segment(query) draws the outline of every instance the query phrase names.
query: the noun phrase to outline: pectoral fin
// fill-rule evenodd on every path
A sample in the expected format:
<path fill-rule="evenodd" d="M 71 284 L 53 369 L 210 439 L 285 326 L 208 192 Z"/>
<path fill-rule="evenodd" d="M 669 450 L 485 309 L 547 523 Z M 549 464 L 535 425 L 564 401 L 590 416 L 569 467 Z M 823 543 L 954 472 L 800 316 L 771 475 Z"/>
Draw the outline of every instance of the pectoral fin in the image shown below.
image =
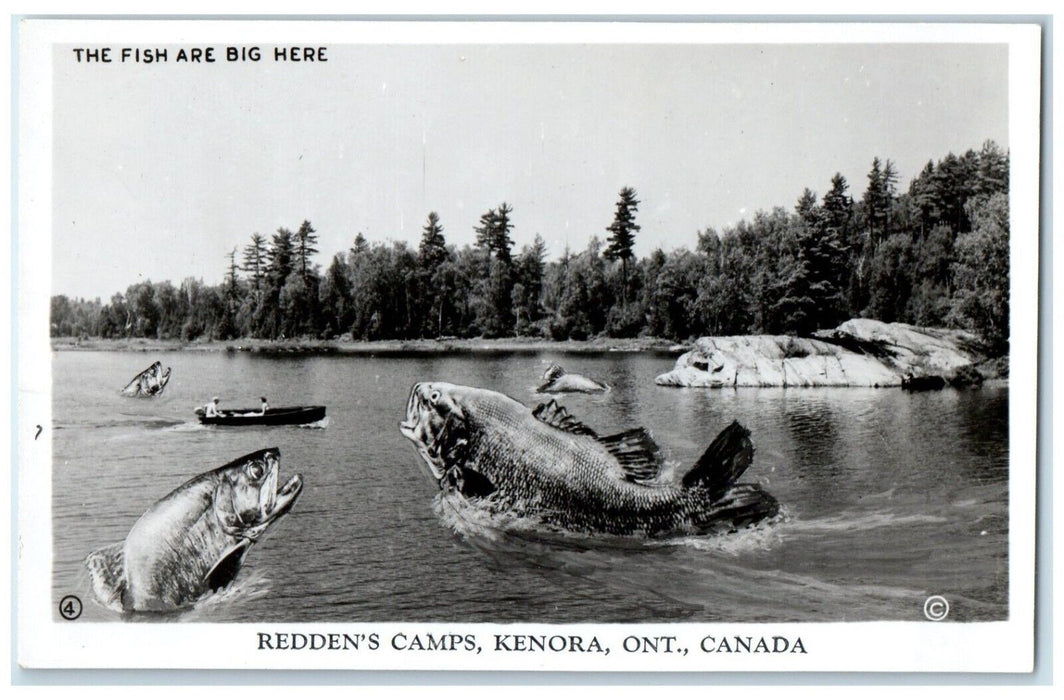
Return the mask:
<path fill-rule="evenodd" d="M 214 565 L 205 577 L 206 589 L 211 591 L 224 588 L 231 584 L 235 579 L 251 545 L 250 540 L 243 540 L 225 553 Z"/>
<path fill-rule="evenodd" d="M 495 485 L 483 474 L 467 467 L 456 466 L 450 469 L 444 477 L 445 484 L 468 498 L 480 498 L 487 497 L 496 490 Z"/>
<path fill-rule="evenodd" d="M 125 607 L 123 602 L 128 590 L 126 582 L 123 548 L 125 543 L 118 543 L 93 552 L 85 559 L 85 565 L 88 570 L 92 589 L 95 596 L 102 605 L 112 610 L 123 611 Z"/>

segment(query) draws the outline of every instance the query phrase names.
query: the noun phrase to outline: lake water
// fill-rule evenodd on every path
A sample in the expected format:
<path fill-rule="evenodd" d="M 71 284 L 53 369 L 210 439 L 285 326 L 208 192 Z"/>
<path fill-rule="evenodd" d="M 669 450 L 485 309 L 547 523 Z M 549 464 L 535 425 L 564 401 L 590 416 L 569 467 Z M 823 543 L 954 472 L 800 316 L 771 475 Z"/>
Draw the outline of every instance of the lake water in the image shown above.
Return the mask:
<path fill-rule="evenodd" d="M 122 540 L 145 509 L 189 478 L 259 448 L 278 446 L 282 453 L 281 477 L 301 472 L 306 486 L 296 506 L 263 543 L 254 546 L 233 588 L 198 604 L 180 618 L 204 621 L 390 621 L 535 622 L 923 620 L 923 603 L 930 594 L 948 598 L 951 620 L 1000 620 L 1008 618 L 1008 393 L 1005 387 L 909 394 L 897 389 L 770 389 L 700 390 L 657 387 L 652 379 L 673 366 L 674 357 L 653 354 L 465 353 L 442 355 L 270 356 L 242 352 L 54 352 L 53 510 L 55 603 L 69 593 L 85 601 L 83 620 L 115 619 L 119 616 L 93 603 L 83 560 L 92 550 Z M 734 534 L 607 546 L 590 539 L 567 542 L 455 533 L 413 448 L 397 429 L 412 383 L 436 380 L 496 389 L 531 407 L 543 399 L 533 389 L 550 361 L 612 385 L 605 396 L 568 395 L 558 398 L 575 416 L 603 435 L 644 425 L 682 470 L 693 463 L 721 428 L 736 418 L 751 430 L 756 460 L 742 480 L 759 482 L 780 501 L 784 513 L 772 521 Z M 225 407 L 256 407 L 262 394 L 274 405 L 327 404 L 328 427 L 223 428 L 198 426 L 192 411 L 217 394 Z M 129 379 L 157 359 L 174 371 L 164 396 L 149 400 L 124 398 L 117 394 Z"/>

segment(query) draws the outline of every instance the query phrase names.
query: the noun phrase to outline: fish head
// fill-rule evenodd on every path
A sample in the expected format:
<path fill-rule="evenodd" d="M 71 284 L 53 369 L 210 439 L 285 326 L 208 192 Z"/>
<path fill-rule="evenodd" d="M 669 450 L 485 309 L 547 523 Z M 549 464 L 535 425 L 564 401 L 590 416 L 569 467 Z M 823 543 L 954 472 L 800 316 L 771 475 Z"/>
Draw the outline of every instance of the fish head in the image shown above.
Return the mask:
<path fill-rule="evenodd" d="M 440 382 L 426 382 L 413 385 L 408 399 L 406 419 L 398 424 L 401 434 L 413 442 L 432 475 L 438 481 L 442 480 L 450 466 L 451 448 L 462 439 L 466 422 L 466 414 L 461 401 L 464 387 Z"/>
<path fill-rule="evenodd" d="M 566 374 L 565 370 L 562 367 L 555 363 L 551 363 L 545 372 L 542 378 L 545 382 L 553 382 Z"/>
<path fill-rule="evenodd" d="M 276 448 L 268 448 L 244 456 L 218 469 L 218 485 L 215 491 L 213 507 L 226 532 L 235 536 L 256 540 L 291 510 L 302 491 L 302 477 L 298 473 L 292 476 L 278 489 L 280 461 L 280 451 Z"/>

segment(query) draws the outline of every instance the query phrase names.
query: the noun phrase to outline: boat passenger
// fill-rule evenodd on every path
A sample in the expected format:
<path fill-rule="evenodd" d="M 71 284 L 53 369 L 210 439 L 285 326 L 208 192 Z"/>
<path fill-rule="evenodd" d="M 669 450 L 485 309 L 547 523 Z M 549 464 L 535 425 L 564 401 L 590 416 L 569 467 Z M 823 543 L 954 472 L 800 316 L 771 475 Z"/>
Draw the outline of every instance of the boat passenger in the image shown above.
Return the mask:
<path fill-rule="evenodd" d="M 219 397 L 213 397 L 212 401 L 205 406 L 204 412 L 204 416 L 211 417 L 220 415 L 219 406 Z"/>
<path fill-rule="evenodd" d="M 266 397 L 260 397 L 261 403 L 261 415 L 265 415 L 269 409 L 269 406 Z"/>

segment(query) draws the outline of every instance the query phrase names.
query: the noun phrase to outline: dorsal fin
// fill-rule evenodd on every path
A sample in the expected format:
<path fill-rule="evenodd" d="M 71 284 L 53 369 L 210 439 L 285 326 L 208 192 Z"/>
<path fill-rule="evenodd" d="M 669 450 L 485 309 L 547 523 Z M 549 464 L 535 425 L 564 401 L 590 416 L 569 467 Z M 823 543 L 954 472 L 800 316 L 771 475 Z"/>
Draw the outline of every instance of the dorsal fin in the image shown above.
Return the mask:
<path fill-rule="evenodd" d="M 711 444 L 689 472 L 683 478 L 682 483 L 686 487 L 700 486 L 709 489 L 714 499 L 720 497 L 746 470 L 751 465 L 754 450 L 748 430 L 735 420 L 723 430 Z"/>
<path fill-rule="evenodd" d="M 597 438 L 597 434 L 591 429 L 573 417 L 567 410 L 552 399 L 547 403 L 538 405 L 533 411 L 533 416 L 543 422 L 564 431 L 579 435 L 586 435 Z"/>
<path fill-rule="evenodd" d="M 660 448 L 645 428 L 636 428 L 615 435 L 598 438 L 599 442 L 612 454 L 617 458 L 626 480 L 638 483 L 654 480 L 660 473 L 664 460 Z"/>

